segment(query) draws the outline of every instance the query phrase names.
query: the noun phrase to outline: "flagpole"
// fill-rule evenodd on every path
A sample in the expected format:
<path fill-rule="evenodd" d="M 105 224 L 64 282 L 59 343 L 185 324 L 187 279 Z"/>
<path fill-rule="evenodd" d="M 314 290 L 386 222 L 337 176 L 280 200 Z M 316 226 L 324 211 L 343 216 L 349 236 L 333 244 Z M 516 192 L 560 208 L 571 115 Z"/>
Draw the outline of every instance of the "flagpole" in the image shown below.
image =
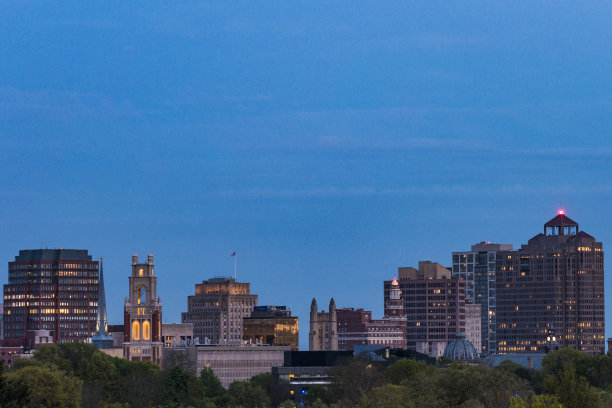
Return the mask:
<path fill-rule="evenodd" d="M 235 252 L 234 259 L 234 277 L 236 283 L 236 273 L 237 259 L 237 255 Z"/>

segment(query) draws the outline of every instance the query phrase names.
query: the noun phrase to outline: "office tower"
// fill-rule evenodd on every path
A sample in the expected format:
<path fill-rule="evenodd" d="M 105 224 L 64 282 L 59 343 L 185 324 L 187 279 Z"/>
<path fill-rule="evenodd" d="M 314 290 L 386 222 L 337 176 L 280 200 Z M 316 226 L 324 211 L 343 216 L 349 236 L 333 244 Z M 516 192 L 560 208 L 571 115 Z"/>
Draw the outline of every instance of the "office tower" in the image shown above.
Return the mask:
<path fill-rule="evenodd" d="M 96 323 L 98 295 L 98 261 L 93 261 L 87 250 L 57 249 L 40 249 L 38 250 L 20 250 L 14 261 L 8 264 L 8 284 L 4 285 L 4 323 L 5 327 L 4 344 L 8 346 L 25 346 L 27 331 L 36 330 L 50 330 L 55 343 L 82 342 L 93 335 L 96 329 Z"/>
<path fill-rule="evenodd" d="M 193 323 L 195 337 L 202 344 L 227 344 L 241 342 L 243 338 L 243 318 L 250 316 L 251 312 L 258 302 L 258 296 L 250 293 L 250 283 L 237 283 L 234 278 L 228 277 L 211 278 L 195 286 L 195 295 L 188 296 L 188 311 L 182 314 L 182 323 Z"/>
<path fill-rule="evenodd" d="M 108 331 L 107 313 L 106 306 L 103 271 L 103 259 L 100 257 L 100 269 L 98 283 L 99 281 L 98 300 L 98 309 L 96 321 L 96 332 L 92 338 L 92 344 L 101 349 L 113 348 L 113 338 Z"/>
<path fill-rule="evenodd" d="M 465 331 L 465 280 L 451 277 L 451 271 L 439 264 L 428 261 L 420 261 L 418 270 L 410 267 L 398 267 L 398 280 L 401 299 L 403 303 L 407 327 L 407 348 L 436 357 L 441 356 L 448 342 L 454 339 L 456 334 Z M 392 286 L 392 281 L 385 281 L 385 304 L 391 302 Z"/>
<path fill-rule="evenodd" d="M 129 279 L 129 297 L 125 299 L 124 314 L 124 358 L 133 361 L 150 361 L 160 366 L 162 359 L 162 350 L 163 346 L 161 329 L 162 317 L 162 306 L 161 301 L 157 295 L 156 286 L 157 282 L 154 273 L 153 255 L 149 254 L 146 263 L 138 263 L 138 256 L 134 254 L 132 258 L 132 273 Z"/>
<path fill-rule="evenodd" d="M 318 312 L 316 299 L 314 297 L 311 303 L 310 321 L 309 344 L 309 351 L 334 351 L 338 349 L 337 315 L 335 302 L 333 298 L 330 300 L 329 307 L 329 312 L 322 311 Z"/>
<path fill-rule="evenodd" d="M 243 339 L 252 343 L 255 343 L 280 346 L 290 346 L 292 350 L 299 350 L 299 334 L 298 317 L 291 315 L 291 311 L 285 306 L 255 306 L 249 317 L 243 318 Z"/>
<path fill-rule="evenodd" d="M 536 235 L 518 250 L 498 252 L 496 264 L 497 276 L 496 286 L 497 294 L 497 337 L 499 353 L 534 352 L 544 352 L 555 347 L 570 347 L 592 354 L 603 354 L 605 349 L 604 328 L 604 271 L 602 243 L 587 233 L 579 230 L 579 225 L 561 212 L 544 225 L 544 232 Z"/>
<path fill-rule="evenodd" d="M 512 250 L 512 244 L 497 244 L 486 242 L 481 242 L 471 246 L 471 251 L 463 252 L 452 252 L 452 277 L 465 280 L 466 290 L 466 304 L 480 304 L 481 326 L 480 330 L 481 338 L 478 342 L 481 346 L 477 348 L 478 352 L 484 355 L 495 354 L 497 350 L 496 327 L 496 291 L 495 287 L 496 277 L 496 257 L 498 252 Z"/>

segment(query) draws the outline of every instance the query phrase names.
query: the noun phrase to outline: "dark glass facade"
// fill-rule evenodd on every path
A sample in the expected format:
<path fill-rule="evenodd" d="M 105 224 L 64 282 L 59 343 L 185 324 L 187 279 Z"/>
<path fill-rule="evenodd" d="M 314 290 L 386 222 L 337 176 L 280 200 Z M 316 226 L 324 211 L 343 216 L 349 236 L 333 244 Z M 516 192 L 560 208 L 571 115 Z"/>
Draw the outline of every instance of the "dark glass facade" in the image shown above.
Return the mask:
<path fill-rule="evenodd" d="M 38 250 L 22 250 L 8 266 L 8 284 L 4 285 L 4 318 L 5 326 L 4 345 L 22 345 L 25 341 L 27 330 L 50 330 L 56 343 L 83 342 L 95 333 L 98 304 L 98 275 L 99 261 L 93 261 L 87 250 L 47 249 Z"/>

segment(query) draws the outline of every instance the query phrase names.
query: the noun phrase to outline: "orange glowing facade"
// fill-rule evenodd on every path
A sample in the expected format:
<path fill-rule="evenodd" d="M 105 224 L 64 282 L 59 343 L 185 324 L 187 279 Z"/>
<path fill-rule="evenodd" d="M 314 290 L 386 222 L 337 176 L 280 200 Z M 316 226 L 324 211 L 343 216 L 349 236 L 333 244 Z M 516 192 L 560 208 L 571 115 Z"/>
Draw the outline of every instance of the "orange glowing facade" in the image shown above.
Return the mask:
<path fill-rule="evenodd" d="M 156 279 L 154 272 L 153 256 L 149 254 L 146 264 L 139 264 L 137 255 L 132 256 L 132 274 L 129 278 L 129 298 L 126 299 L 124 309 L 124 358 L 133 361 L 150 361 L 156 364 L 161 365 L 163 344 L 162 339 L 162 309 L 161 300 L 157 297 L 156 288 Z"/>
<path fill-rule="evenodd" d="M 292 350 L 299 350 L 299 328 L 298 317 L 291 315 L 291 311 L 284 306 L 256 306 L 253 310 L 250 316 L 243 319 L 243 336 L 244 340 L 254 343 L 281 346 L 290 346 Z"/>

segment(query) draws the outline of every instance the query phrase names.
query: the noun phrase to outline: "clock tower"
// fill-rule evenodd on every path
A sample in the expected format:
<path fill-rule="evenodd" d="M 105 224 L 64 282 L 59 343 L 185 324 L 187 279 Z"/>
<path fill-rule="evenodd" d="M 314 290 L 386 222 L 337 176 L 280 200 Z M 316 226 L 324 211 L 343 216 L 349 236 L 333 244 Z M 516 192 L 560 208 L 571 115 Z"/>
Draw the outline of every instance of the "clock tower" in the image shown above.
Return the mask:
<path fill-rule="evenodd" d="M 157 297 L 156 286 L 156 279 L 154 272 L 153 255 L 149 254 L 146 263 L 138 263 L 138 257 L 135 253 L 132 257 L 132 273 L 129 279 L 129 297 L 125 299 L 124 314 L 124 358 L 133 361 L 150 361 L 158 365 L 161 364 L 163 346 L 161 328 L 162 309 L 161 300 Z"/>

